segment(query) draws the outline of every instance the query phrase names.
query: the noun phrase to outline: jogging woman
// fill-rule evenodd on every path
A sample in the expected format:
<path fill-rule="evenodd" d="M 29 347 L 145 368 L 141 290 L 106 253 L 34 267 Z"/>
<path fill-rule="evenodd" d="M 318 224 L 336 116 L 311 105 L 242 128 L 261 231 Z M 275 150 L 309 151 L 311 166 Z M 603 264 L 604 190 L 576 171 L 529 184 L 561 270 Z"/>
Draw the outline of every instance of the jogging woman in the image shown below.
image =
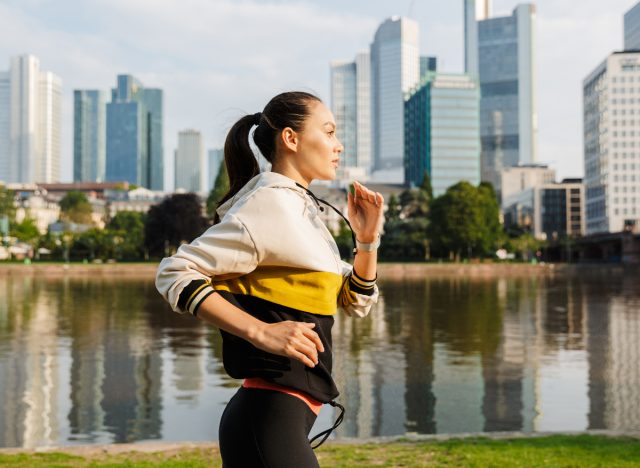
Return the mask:
<path fill-rule="evenodd" d="M 334 180 L 343 147 L 336 137 L 336 123 L 330 110 L 315 96 L 301 92 L 287 92 L 274 97 L 261 112 L 241 118 L 231 129 L 225 141 L 224 155 L 231 188 L 218 207 L 214 225 L 191 243 L 182 245 L 174 256 L 163 259 L 157 272 L 156 287 L 177 313 L 189 313 L 220 328 L 223 340 L 223 363 L 229 376 L 243 380 L 242 386 L 227 405 L 220 422 L 219 441 L 223 465 L 228 468 L 267 467 L 317 467 L 318 463 L 308 437 L 321 405 L 327 403 L 344 410 L 335 400 L 339 393 L 331 376 L 332 363 L 331 330 L 338 307 L 351 316 L 364 317 L 377 300 L 376 269 L 379 232 L 383 215 L 383 197 L 356 182 L 348 197 L 348 217 L 356 246 L 353 266 L 341 260 L 335 240 L 318 215 L 330 204 L 316 198 L 307 188 L 313 179 Z M 260 173 L 258 162 L 248 143 L 252 128 L 254 143 L 272 166 L 270 171 Z M 332 429 L 324 432 L 325 440 Z"/>

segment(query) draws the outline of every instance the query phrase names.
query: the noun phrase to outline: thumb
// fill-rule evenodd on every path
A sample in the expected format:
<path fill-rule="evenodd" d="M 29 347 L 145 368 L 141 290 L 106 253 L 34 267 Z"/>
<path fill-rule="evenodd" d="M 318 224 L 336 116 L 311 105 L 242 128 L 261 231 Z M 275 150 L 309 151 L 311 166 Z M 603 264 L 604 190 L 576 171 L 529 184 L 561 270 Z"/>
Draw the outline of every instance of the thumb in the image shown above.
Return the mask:
<path fill-rule="evenodd" d="M 303 325 L 311 329 L 315 327 L 316 325 L 315 323 L 301 322 L 302 324 Z"/>

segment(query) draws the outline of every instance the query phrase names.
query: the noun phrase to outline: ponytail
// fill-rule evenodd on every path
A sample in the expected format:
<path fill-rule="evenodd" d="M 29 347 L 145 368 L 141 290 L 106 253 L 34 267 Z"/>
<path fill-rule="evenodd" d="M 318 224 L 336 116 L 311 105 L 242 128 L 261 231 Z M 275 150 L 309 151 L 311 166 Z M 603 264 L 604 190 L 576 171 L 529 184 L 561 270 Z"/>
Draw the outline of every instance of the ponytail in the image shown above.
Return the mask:
<path fill-rule="evenodd" d="M 260 172 L 258 162 L 249 144 L 249 136 L 250 130 L 254 124 L 254 115 L 246 115 L 236 122 L 229 132 L 226 138 L 224 148 L 224 159 L 229 181 L 229 190 L 218 203 L 218 207 L 237 194 L 240 189 L 250 180 Z M 220 219 L 216 211 L 214 218 L 214 224 L 218 223 Z"/>

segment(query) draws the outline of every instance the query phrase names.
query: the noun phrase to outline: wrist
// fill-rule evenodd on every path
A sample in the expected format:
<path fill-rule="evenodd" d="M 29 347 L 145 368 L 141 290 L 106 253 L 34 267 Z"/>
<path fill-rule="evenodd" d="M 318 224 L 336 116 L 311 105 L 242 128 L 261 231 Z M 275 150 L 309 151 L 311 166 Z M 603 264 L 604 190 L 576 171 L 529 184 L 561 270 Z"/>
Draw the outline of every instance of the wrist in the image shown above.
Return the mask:
<path fill-rule="evenodd" d="M 261 335 L 262 336 L 265 323 L 257 319 L 253 318 L 253 319 L 246 329 L 244 338 L 252 344 L 253 344 L 260 340 Z"/>
<path fill-rule="evenodd" d="M 356 243 L 355 250 L 358 252 L 375 252 L 380 245 L 380 235 L 376 233 L 376 236 L 372 238 L 369 236 L 362 238 L 356 237 Z"/>

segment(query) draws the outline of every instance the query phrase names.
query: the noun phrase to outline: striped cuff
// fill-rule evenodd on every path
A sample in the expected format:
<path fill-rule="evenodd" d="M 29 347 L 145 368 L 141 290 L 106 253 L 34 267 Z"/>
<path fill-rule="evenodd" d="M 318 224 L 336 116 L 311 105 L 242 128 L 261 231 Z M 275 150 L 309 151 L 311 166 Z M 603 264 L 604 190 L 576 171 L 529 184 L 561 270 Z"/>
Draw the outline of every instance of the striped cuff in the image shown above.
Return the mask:
<path fill-rule="evenodd" d="M 366 280 L 357 275 L 354 269 L 350 275 L 349 282 L 349 286 L 350 290 L 359 294 L 370 296 L 374 294 L 374 289 L 376 282 L 377 276 L 372 280 Z"/>
<path fill-rule="evenodd" d="M 193 280 L 184 288 L 179 297 L 178 306 L 181 310 L 188 312 L 197 317 L 197 310 L 200 305 L 207 297 L 215 292 L 209 281 L 202 279 L 198 280 Z"/>

